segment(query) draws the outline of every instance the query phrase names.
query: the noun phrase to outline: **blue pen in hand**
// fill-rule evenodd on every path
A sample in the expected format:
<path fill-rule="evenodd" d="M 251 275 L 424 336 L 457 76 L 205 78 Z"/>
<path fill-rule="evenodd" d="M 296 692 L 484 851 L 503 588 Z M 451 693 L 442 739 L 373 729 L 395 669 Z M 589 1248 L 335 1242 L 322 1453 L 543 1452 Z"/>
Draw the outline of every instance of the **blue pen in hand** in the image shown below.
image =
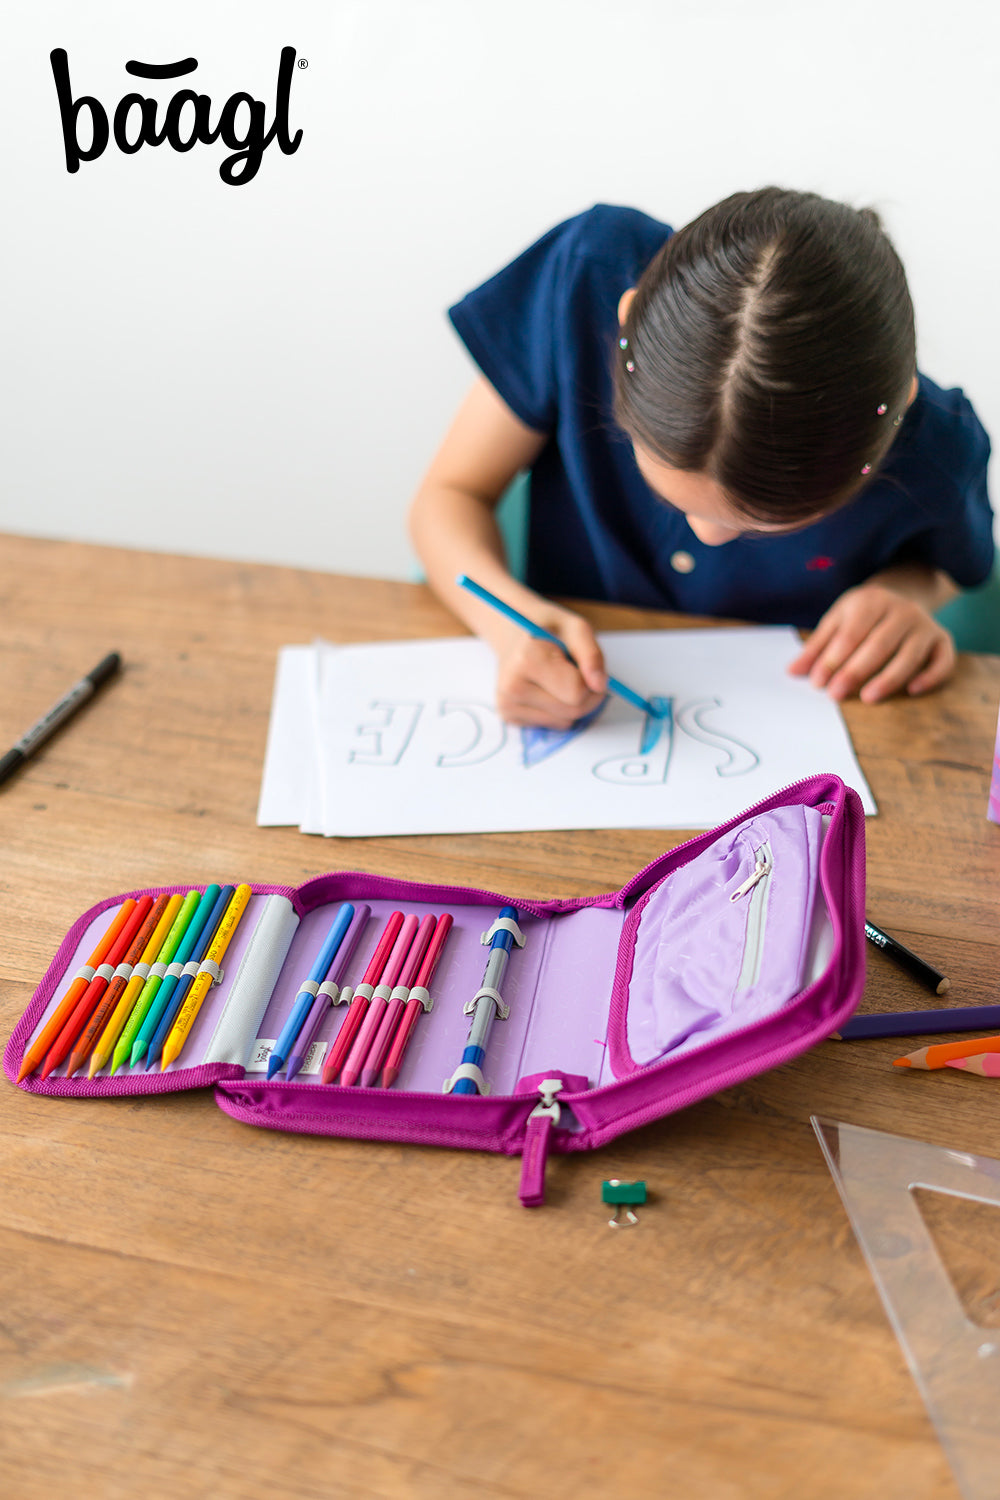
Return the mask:
<path fill-rule="evenodd" d="M 450 1092 L 458 1094 L 475 1094 L 483 1092 L 476 1076 L 469 1076 L 465 1069 L 475 1069 L 481 1079 L 481 1070 L 492 1025 L 498 1010 L 499 988 L 514 939 L 514 935 L 510 928 L 498 926 L 493 934 L 482 984 L 477 995 L 468 1040 L 462 1056 L 460 1068 L 452 1078 Z M 499 913 L 498 923 L 506 919 L 516 925 L 518 917 L 517 909 L 506 905 Z"/>
<path fill-rule="evenodd" d="M 456 583 L 510 619 L 536 638 L 548 641 L 556 645 L 573 665 L 577 665 L 566 645 L 560 638 L 537 624 L 464 574 L 457 576 Z M 609 690 L 653 718 L 663 718 L 662 710 L 656 706 L 656 702 L 645 699 L 614 677 L 608 675 L 607 684 Z"/>

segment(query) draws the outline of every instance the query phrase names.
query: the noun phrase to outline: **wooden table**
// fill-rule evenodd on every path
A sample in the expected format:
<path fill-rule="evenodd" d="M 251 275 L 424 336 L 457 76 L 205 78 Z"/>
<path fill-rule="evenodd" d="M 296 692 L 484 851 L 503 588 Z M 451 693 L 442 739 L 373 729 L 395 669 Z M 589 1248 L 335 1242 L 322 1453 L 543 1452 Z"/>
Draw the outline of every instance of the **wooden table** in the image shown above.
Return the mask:
<path fill-rule="evenodd" d="M 46 1100 L 2 1084 L 0 1472 L 10 1500 L 55 1496 L 198 1500 L 491 1497 L 630 1497 L 956 1500 L 956 1490 L 808 1123 L 813 1113 L 1000 1157 L 1000 1096 L 981 1078 L 893 1071 L 899 1043 L 825 1043 L 797 1061 L 591 1153 L 551 1161 L 546 1208 L 526 1212 L 516 1201 L 518 1161 L 494 1155 L 293 1136 L 246 1128 L 218 1111 L 209 1092 L 131 1100 Z M 7 537 L 0 550 L 3 621 L 0 750 L 110 648 L 120 649 L 128 670 L 0 792 L 0 1025 L 5 1041 L 70 922 L 98 898 L 139 885 L 206 882 L 223 869 L 250 880 L 297 882 L 324 869 L 353 868 L 542 897 L 612 890 L 681 834 L 621 831 L 326 841 L 254 823 L 277 648 L 319 636 L 342 641 L 456 633 L 454 624 L 421 586 Z M 1000 683 L 1000 658 L 965 657 L 949 687 L 927 699 L 845 711 L 881 813 L 869 822 L 869 914 L 950 974 L 956 1004 L 997 998 L 1000 830 L 984 820 Z M 953 1271 L 981 1319 L 998 1323 L 993 1223 L 940 1226 Z M 608 1176 L 646 1179 L 651 1196 L 637 1229 L 609 1231 L 599 1185 Z M 864 1007 L 924 1008 L 926 996 L 873 950 Z M 587 609 L 603 628 L 649 625 L 638 611 Z"/>

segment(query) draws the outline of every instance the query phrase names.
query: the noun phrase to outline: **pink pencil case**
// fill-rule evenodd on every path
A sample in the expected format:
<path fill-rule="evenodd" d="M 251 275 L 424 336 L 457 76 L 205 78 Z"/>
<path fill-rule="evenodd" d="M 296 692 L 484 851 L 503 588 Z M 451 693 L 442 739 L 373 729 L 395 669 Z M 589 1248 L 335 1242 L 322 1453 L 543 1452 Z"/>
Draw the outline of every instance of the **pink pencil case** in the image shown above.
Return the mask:
<path fill-rule="evenodd" d="M 523 1154 L 521 1202 L 542 1203 L 546 1153 L 587 1150 L 792 1058 L 835 1031 L 857 1006 L 864 986 L 864 815 L 858 796 L 834 775 L 817 775 L 776 793 L 739 816 L 657 858 L 617 891 L 593 897 L 539 902 L 487 891 L 400 881 L 358 872 L 327 873 L 296 887 L 258 885 L 179 1058 L 163 1072 L 137 1069 L 66 1078 L 64 1065 L 44 1080 L 32 1073 L 18 1086 L 50 1096 L 140 1095 L 212 1085 L 219 1106 L 238 1121 L 277 1129 Z M 266 1077 L 266 1055 L 317 955 L 338 905 L 343 901 L 368 902 L 373 915 L 341 982 L 356 986 L 390 911 L 452 915 L 454 924 L 431 984 L 432 1009 L 419 1018 L 392 1089 L 322 1083 L 320 1069 L 347 1009 L 331 1006 L 305 1068 L 291 1081 Z M 487 952 L 482 939 L 503 905 L 516 907 L 518 932 L 501 985 L 508 1016 L 494 1021 L 483 1066 L 489 1094 L 443 1093 L 462 1056 L 471 1023 L 464 1007 L 482 983 Z M 133 892 L 100 901 L 77 920 L 60 947 L 4 1051 L 5 1072 L 14 1082 L 23 1057 L 123 901 Z"/>

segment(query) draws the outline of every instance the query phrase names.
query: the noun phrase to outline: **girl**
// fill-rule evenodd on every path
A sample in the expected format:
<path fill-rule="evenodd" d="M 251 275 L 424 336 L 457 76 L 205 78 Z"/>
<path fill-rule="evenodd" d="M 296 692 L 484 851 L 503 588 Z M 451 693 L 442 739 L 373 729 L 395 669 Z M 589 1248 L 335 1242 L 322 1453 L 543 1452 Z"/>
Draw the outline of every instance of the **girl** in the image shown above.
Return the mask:
<path fill-rule="evenodd" d="M 855 692 L 872 703 L 900 690 L 922 694 L 954 670 L 954 643 L 932 616 L 957 590 L 983 582 L 993 565 L 992 516 L 985 488 L 989 440 L 961 390 L 943 391 L 916 369 L 913 311 L 902 267 L 875 214 L 798 192 L 768 188 L 727 198 L 678 232 L 634 210 L 600 205 L 557 227 L 449 312 L 481 374 L 458 413 L 410 509 L 411 534 L 432 586 L 448 606 L 497 651 L 497 707 L 513 723 L 565 727 L 597 705 L 607 684 L 602 656 L 590 625 L 546 596 L 565 595 L 702 614 L 816 628 L 791 668 L 838 699 Z M 511 577 L 493 511 L 512 477 L 526 468 L 531 476 L 526 584 Z M 577 666 L 455 585 L 462 571 L 564 640 Z"/>

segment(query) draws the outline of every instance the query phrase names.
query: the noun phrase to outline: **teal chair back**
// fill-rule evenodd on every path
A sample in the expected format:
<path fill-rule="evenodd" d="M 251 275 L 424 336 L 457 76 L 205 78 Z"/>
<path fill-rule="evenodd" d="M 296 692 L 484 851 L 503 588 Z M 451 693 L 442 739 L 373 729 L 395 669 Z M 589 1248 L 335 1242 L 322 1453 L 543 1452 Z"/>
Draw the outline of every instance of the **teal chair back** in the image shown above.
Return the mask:
<path fill-rule="evenodd" d="M 985 583 L 975 588 L 964 591 L 936 613 L 936 619 L 952 633 L 958 650 L 985 653 L 1000 654 L 1000 574 L 996 568 Z"/>

